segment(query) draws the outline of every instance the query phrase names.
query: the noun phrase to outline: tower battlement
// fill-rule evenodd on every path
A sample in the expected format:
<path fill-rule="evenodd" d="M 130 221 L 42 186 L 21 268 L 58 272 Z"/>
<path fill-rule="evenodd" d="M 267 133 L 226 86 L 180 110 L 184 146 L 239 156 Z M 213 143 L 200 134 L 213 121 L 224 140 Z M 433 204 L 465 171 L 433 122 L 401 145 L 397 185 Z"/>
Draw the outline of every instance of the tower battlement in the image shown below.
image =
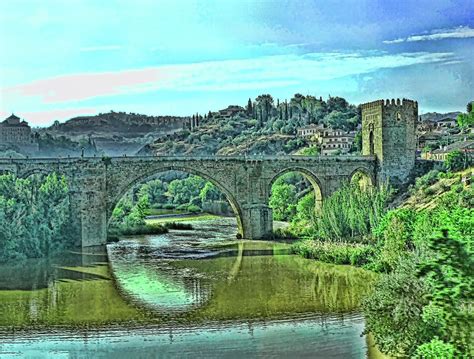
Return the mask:
<path fill-rule="evenodd" d="M 361 104 L 361 108 L 362 110 L 366 110 L 380 108 L 380 107 L 390 109 L 388 108 L 399 107 L 413 107 L 414 109 L 418 109 L 418 102 L 413 100 L 407 99 L 406 98 L 400 99 L 399 98 L 395 99 L 392 98 L 391 100 L 389 99 L 383 100 L 383 99 Z"/>

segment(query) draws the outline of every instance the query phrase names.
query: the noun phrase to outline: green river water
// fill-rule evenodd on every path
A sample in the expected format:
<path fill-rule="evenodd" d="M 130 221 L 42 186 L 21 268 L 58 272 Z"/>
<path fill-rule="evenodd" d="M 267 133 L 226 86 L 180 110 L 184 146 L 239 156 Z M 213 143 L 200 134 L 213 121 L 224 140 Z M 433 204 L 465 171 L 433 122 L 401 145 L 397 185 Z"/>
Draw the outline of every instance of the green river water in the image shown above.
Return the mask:
<path fill-rule="evenodd" d="M 183 357 L 202 358 L 225 357 L 248 358 L 258 357 L 375 358 L 377 354 L 363 334 L 364 320 L 358 309 L 361 300 L 370 289 L 375 278 L 372 273 L 352 267 L 324 264 L 289 254 L 288 244 L 275 242 L 235 240 L 236 226 L 234 219 L 221 218 L 193 223 L 194 231 L 173 231 L 163 235 L 128 237 L 107 246 L 107 253 L 68 253 L 58 258 L 31 260 L 0 266 L 0 358 L 140 358 Z"/>

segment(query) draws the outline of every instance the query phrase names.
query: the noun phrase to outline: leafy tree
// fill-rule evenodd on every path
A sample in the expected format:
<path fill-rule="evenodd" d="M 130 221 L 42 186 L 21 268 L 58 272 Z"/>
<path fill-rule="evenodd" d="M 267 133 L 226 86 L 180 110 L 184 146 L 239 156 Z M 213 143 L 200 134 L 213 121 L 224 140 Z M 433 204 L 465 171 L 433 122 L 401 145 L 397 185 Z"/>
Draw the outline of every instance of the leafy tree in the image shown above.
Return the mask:
<path fill-rule="evenodd" d="M 200 198 L 202 203 L 207 202 L 221 200 L 222 198 L 222 194 L 217 187 L 212 184 L 212 183 L 208 181 L 204 186 L 200 192 L 199 195 Z"/>
<path fill-rule="evenodd" d="M 159 179 L 157 179 L 148 182 L 140 187 L 139 192 L 139 196 L 143 196 L 146 195 L 151 205 L 155 205 L 167 202 L 167 198 L 165 194 L 167 190 L 167 186 L 164 182 Z"/>
<path fill-rule="evenodd" d="M 468 159 L 466 155 L 462 152 L 458 150 L 455 150 L 455 151 L 448 153 L 445 163 L 445 166 L 448 170 L 453 171 L 458 171 L 463 169 L 467 167 L 468 163 Z"/>
<path fill-rule="evenodd" d="M 313 222 L 315 217 L 315 195 L 314 190 L 304 196 L 297 202 L 296 210 L 296 214 L 295 221 L 302 221 Z"/>
<path fill-rule="evenodd" d="M 0 176 L 0 261 L 16 258 L 37 257 L 47 256 L 51 253 L 74 245 L 73 241 L 74 237 L 69 228 L 71 218 L 67 184 L 66 179 L 53 173 L 44 178 L 33 176 L 28 179 L 19 179 L 10 174 Z"/>
<path fill-rule="evenodd" d="M 269 204 L 273 211 L 273 218 L 276 220 L 282 220 L 280 221 L 290 220 L 294 216 L 296 208 L 295 204 L 296 202 L 296 187 L 293 185 L 285 183 L 275 183 L 272 187 L 271 192 L 271 196 Z"/>

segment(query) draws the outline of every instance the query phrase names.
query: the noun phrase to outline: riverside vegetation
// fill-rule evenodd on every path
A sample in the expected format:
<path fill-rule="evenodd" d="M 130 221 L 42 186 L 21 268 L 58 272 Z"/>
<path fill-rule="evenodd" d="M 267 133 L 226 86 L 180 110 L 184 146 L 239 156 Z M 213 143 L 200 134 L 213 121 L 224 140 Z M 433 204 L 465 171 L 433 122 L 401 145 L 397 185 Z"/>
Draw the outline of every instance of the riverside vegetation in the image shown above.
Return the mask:
<path fill-rule="evenodd" d="M 293 245 L 293 251 L 305 257 L 331 263 L 356 265 L 381 274 L 379 279 L 362 304 L 366 319 L 366 331 L 372 333 L 380 351 L 395 357 L 436 358 L 473 357 L 472 337 L 474 314 L 472 310 L 474 282 L 473 240 L 474 236 L 474 191 L 472 183 L 472 167 L 463 170 L 466 164 L 461 153 L 452 153 L 442 170 L 434 170 L 417 179 L 415 185 L 409 188 L 409 198 L 402 201 L 394 208 L 393 191 L 386 187 L 363 190 L 356 184 L 348 184 L 333 194 L 315 214 L 313 193 L 304 195 L 298 200 L 290 177 L 275 183 L 272 193 L 282 198 L 273 199 L 272 203 L 277 217 L 291 221 L 290 226 L 282 233 L 276 234 L 291 237 L 305 237 Z M 284 208 L 276 208 L 284 203 Z"/>

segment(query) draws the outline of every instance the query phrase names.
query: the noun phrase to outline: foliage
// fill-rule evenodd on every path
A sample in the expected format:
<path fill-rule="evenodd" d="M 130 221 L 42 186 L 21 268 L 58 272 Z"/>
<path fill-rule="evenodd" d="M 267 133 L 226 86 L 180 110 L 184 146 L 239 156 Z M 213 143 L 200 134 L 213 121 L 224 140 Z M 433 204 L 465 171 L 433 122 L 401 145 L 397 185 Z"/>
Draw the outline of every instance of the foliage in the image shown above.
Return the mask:
<path fill-rule="evenodd" d="M 459 127 L 463 129 L 466 128 L 474 126 L 474 111 L 472 111 L 472 102 L 470 111 L 468 106 L 468 111 L 467 113 L 463 113 L 458 115 L 456 120 Z"/>
<path fill-rule="evenodd" d="M 433 338 L 430 342 L 422 344 L 423 345 L 418 346 L 414 354 L 414 359 L 441 359 L 439 358 L 448 359 L 455 359 L 455 347 L 451 344 L 445 343 L 437 338 Z"/>
<path fill-rule="evenodd" d="M 318 156 L 320 153 L 320 148 L 316 146 L 312 146 L 308 147 L 305 147 L 301 149 L 298 153 L 299 155 L 306 156 Z"/>
<path fill-rule="evenodd" d="M 417 266 L 421 260 L 419 256 L 407 253 L 404 257 L 400 258 L 393 272 L 382 275 L 371 293 L 363 302 L 363 309 L 366 320 L 366 330 L 371 332 L 379 348 L 382 352 L 391 356 L 410 356 L 417 346 L 431 339 L 430 332 L 426 329 L 423 319 L 423 307 L 429 303 L 426 297 L 428 293 L 427 285 L 417 275 Z"/>
<path fill-rule="evenodd" d="M 364 190 L 355 184 L 345 184 L 322 203 L 321 213 L 316 218 L 316 227 L 318 232 L 319 238 L 326 240 L 340 241 L 355 240 L 359 237 L 369 235 L 372 229 L 376 227 L 385 213 L 387 204 L 390 197 L 390 190 L 386 185 L 379 188 L 369 188 Z"/>
<path fill-rule="evenodd" d="M 167 199 L 166 195 L 167 189 L 167 183 L 159 179 L 155 179 L 148 182 L 142 185 L 139 190 L 139 196 L 147 196 L 149 201 L 152 206 L 159 204 L 166 203 Z"/>
<path fill-rule="evenodd" d="M 296 202 L 296 188 L 294 185 L 285 183 L 276 183 L 272 188 L 271 192 L 271 196 L 270 200 L 269 205 L 273 210 L 273 217 L 275 220 L 286 221 L 291 219 L 295 215 L 296 207 L 294 203 Z"/>
<path fill-rule="evenodd" d="M 182 180 L 172 180 L 168 187 L 168 191 L 166 195 L 171 199 L 172 203 L 179 205 L 182 204 L 190 204 L 192 199 L 200 196 L 201 189 L 205 186 L 206 181 L 200 177 L 196 176 L 190 176 Z"/>
<path fill-rule="evenodd" d="M 314 240 L 302 240 L 292 245 L 292 251 L 303 256 L 304 257 L 318 260 L 324 262 L 338 264 L 346 264 L 362 266 L 368 263 L 373 255 L 374 250 L 371 246 L 367 245 L 352 243 L 340 243 L 326 242 Z"/>
<path fill-rule="evenodd" d="M 448 154 L 445 163 L 445 167 L 450 171 L 459 171 L 468 167 L 469 163 L 469 160 L 466 154 L 458 150 L 456 150 L 449 153 Z"/>
<path fill-rule="evenodd" d="M 46 256 L 56 251 L 73 246 L 72 240 L 74 236 L 69 229 L 71 218 L 68 193 L 68 188 L 65 177 L 53 173 L 44 178 L 32 176 L 28 179 L 20 179 L 10 174 L 0 176 L 0 261 L 30 257 L 41 257 Z"/>

